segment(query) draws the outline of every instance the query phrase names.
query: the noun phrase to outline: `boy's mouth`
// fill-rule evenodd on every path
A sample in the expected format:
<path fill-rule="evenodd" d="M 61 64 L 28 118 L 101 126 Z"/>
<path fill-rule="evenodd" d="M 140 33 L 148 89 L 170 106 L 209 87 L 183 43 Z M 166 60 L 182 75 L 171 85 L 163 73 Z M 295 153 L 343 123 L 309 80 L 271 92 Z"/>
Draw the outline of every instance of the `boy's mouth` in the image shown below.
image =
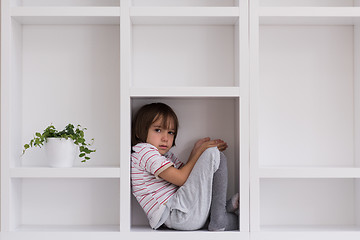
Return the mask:
<path fill-rule="evenodd" d="M 167 149 L 167 145 L 159 145 L 159 148 L 162 149 Z"/>

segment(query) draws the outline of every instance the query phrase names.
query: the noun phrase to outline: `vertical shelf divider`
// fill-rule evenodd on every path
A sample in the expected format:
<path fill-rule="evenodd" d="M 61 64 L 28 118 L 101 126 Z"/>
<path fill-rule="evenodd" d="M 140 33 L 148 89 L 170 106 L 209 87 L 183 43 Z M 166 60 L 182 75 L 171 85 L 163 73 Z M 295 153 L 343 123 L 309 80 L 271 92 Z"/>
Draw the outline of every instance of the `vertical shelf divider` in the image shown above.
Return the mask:
<path fill-rule="evenodd" d="M 354 133 L 354 163 L 356 167 L 360 167 L 360 123 L 359 125 L 360 117 L 360 70 L 357 66 L 360 61 L 360 45 L 359 47 L 360 39 L 360 25 L 355 23 L 354 28 Z M 360 198 L 360 180 L 355 180 L 355 192 L 356 190 L 355 202 L 359 202 Z M 360 207 L 358 203 L 355 207 L 356 211 L 356 222 L 357 226 L 360 226 Z M 360 5 L 360 0 L 354 0 L 354 6 L 359 7 Z"/>
<path fill-rule="evenodd" d="M 239 156 L 240 174 L 239 178 L 240 186 L 240 196 L 242 196 L 240 200 L 240 208 L 242 209 L 240 217 L 240 231 L 248 232 L 250 228 L 249 221 L 250 214 L 249 189 L 249 163 L 250 158 L 249 153 L 249 111 L 249 1 L 245 0 L 239 0 L 239 24 L 237 25 L 239 34 L 239 47 L 237 55 L 239 56 L 238 73 L 240 91 L 239 108 L 239 119 L 238 123 L 239 129 L 239 142 L 240 140 L 239 149 L 240 149 Z"/>
<path fill-rule="evenodd" d="M 250 82 L 249 86 L 250 92 L 249 102 L 250 108 L 250 133 L 249 137 L 251 162 L 250 160 L 250 174 L 249 178 L 250 192 L 250 231 L 260 231 L 260 184 L 258 166 L 259 166 L 258 149 L 259 151 L 258 142 L 258 99 L 259 91 L 258 93 L 259 83 L 259 18 L 258 14 L 259 8 L 259 4 L 258 0 L 249 1 L 249 37 L 250 45 L 249 43 L 250 53 Z"/>
<path fill-rule="evenodd" d="M 130 140 L 131 132 L 129 126 L 131 126 L 130 93 L 131 69 L 131 24 L 129 12 L 131 4 L 131 0 L 120 0 L 120 7 L 121 11 L 120 18 L 120 89 L 120 114 L 121 112 L 120 121 L 120 127 L 121 131 L 120 136 L 120 168 L 121 173 L 120 190 L 120 232 L 130 232 L 131 205 L 130 198 L 131 194 L 130 183 L 130 148 L 131 144 Z"/>
<path fill-rule="evenodd" d="M 11 46 L 10 42 L 11 38 L 10 19 L 10 4 L 9 0 L 3 0 L 1 4 L 1 20 L 2 24 L 1 31 L 1 141 L 1 147 L 0 151 L 1 155 L 1 215 L 1 231 L 9 232 L 10 228 L 10 223 L 9 225 L 10 217 L 10 206 L 9 208 L 10 200 L 10 185 L 9 170 L 10 166 L 9 161 L 4 161 L 4 159 L 9 159 L 10 153 L 10 145 L 9 141 L 10 129 L 9 130 L 10 122 L 10 84 L 9 79 L 11 74 L 10 71 L 10 64 L 11 60 L 10 56 Z"/>

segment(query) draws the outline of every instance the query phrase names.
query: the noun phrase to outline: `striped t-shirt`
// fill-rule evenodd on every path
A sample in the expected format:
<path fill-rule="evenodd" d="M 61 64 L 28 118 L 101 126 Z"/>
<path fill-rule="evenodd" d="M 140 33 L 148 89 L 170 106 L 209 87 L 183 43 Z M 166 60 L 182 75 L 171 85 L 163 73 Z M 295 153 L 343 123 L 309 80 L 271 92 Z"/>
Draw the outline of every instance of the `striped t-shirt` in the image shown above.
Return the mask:
<path fill-rule="evenodd" d="M 166 208 L 165 204 L 178 189 L 179 187 L 158 177 L 159 174 L 171 166 L 178 168 L 182 167 L 183 163 L 178 160 L 173 153 L 169 152 L 164 155 L 164 156 L 160 154 L 156 147 L 147 143 L 140 143 L 132 147 L 133 151 L 131 155 L 131 174 L 132 192 L 148 217 L 150 225 L 153 229 L 159 223 L 160 219 Z"/>

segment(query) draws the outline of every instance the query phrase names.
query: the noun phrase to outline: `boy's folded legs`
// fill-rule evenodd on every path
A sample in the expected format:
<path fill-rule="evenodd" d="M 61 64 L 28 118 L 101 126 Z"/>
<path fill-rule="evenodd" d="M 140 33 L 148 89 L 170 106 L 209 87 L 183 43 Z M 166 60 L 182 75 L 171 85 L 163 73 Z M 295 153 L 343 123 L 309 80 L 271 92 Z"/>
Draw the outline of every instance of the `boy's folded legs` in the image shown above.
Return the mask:
<path fill-rule="evenodd" d="M 213 181 L 212 194 L 212 198 L 210 214 L 210 222 L 207 230 L 213 231 L 217 231 L 232 230 L 238 229 L 238 218 L 235 214 L 227 212 L 227 208 L 226 195 L 228 174 L 227 167 L 227 160 L 224 154 L 220 152 L 220 162 L 218 170 L 214 174 Z M 230 200 L 230 204 L 233 203 L 232 199 L 235 201 L 235 203 L 231 209 L 236 207 L 236 201 L 236 197 L 231 199 Z"/>
<path fill-rule="evenodd" d="M 218 170 L 220 162 L 220 154 L 217 148 L 215 147 L 206 150 L 200 157 L 194 167 L 190 176 L 183 186 L 179 188 L 167 205 L 170 210 L 170 214 L 165 223 L 167 227 L 179 230 L 196 230 L 201 228 L 204 226 L 208 216 L 212 198 L 213 175 Z"/>

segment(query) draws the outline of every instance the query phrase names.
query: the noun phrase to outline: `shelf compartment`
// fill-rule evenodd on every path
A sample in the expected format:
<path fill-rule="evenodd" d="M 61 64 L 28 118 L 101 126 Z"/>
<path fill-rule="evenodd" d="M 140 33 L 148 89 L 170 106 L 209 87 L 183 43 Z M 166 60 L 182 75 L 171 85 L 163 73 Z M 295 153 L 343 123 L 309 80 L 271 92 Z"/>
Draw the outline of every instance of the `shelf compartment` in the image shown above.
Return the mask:
<path fill-rule="evenodd" d="M 176 139 L 176 146 L 170 150 L 176 154 L 181 161 L 186 162 L 192 149 L 194 143 L 199 139 L 204 137 L 217 138 L 223 139 L 229 145 L 228 149 L 224 152 L 227 157 L 229 178 L 227 191 L 229 196 L 239 191 L 239 174 L 240 163 L 238 162 L 239 156 L 240 140 L 239 123 L 239 103 L 240 99 L 238 97 L 228 98 L 220 98 L 166 97 L 144 97 L 140 98 L 132 98 L 131 102 L 132 108 L 132 116 L 136 113 L 141 106 L 154 102 L 162 102 L 168 104 L 176 112 L 180 126 L 178 135 Z M 142 226 L 149 226 L 148 221 L 144 212 L 134 197 L 131 197 L 131 230 L 137 229 Z"/>
<path fill-rule="evenodd" d="M 119 231 L 119 214 L 120 192 L 120 179 L 59 179 L 23 178 L 21 179 L 12 179 L 11 182 L 12 193 L 11 198 L 11 208 L 10 219 L 14 224 L 10 231 L 72 231 L 89 230 L 91 226 L 92 231 Z"/>
<path fill-rule="evenodd" d="M 75 167 L 103 167 L 120 167 L 120 126 L 119 122 L 120 114 L 120 95 L 120 30 L 118 25 L 21 25 L 13 21 L 13 27 L 14 44 L 10 49 L 21 49 L 13 53 L 13 67 L 10 74 L 11 78 L 6 80 L 12 84 L 9 94 L 11 100 L 10 108 L 17 110 L 11 112 L 10 118 L 15 120 L 9 130 L 13 145 L 9 161 L 11 167 L 37 167 L 48 166 L 44 148 L 31 148 L 21 157 L 22 146 L 34 137 L 35 132 L 40 132 L 52 123 L 58 129 L 64 128 L 68 123 L 79 124 L 87 129 L 84 136 L 90 142 L 93 137 L 94 141 L 92 148 L 97 151 L 91 154 L 91 160 L 83 164 L 78 157 L 74 163 Z"/>
<path fill-rule="evenodd" d="M 47 168 L 10 168 L 10 177 L 13 178 L 120 178 L 120 168 Z"/>
<path fill-rule="evenodd" d="M 173 88 L 132 88 L 130 91 L 130 96 L 138 98 L 139 97 L 210 97 L 208 98 L 217 97 L 240 97 L 240 88 L 236 87 L 203 87 L 205 88 L 197 87 L 175 87 Z"/>
<path fill-rule="evenodd" d="M 223 25 L 143 25 L 133 25 L 132 30 L 132 49 L 133 55 L 132 78 L 131 86 L 133 89 L 140 88 L 154 88 L 154 86 L 161 88 L 175 88 L 179 87 L 191 89 L 197 87 L 219 87 L 223 90 L 225 89 L 221 87 L 239 87 L 239 49 L 240 45 L 239 40 L 239 26 Z"/>
<path fill-rule="evenodd" d="M 260 7 L 259 12 L 260 24 L 267 25 L 355 25 L 360 23 L 360 8 L 350 7 L 339 7 L 335 8 L 331 7 Z"/>
<path fill-rule="evenodd" d="M 132 5 L 134 6 L 149 7 L 221 7 L 238 6 L 238 1 L 228 0 L 171 0 L 173 1 L 165 0 L 132 0 Z"/>
<path fill-rule="evenodd" d="M 357 122 L 354 116 L 358 110 L 358 106 L 355 100 L 358 93 L 354 90 L 358 80 L 354 75 L 356 40 L 353 26 L 275 26 L 261 26 L 259 33 L 260 40 L 259 49 L 259 91 L 258 124 L 259 167 L 357 167 L 356 150 L 354 139 Z"/>
<path fill-rule="evenodd" d="M 260 231 L 349 231 L 360 230 L 357 220 L 359 216 L 358 200 L 360 188 L 358 179 L 329 179 L 260 179 Z"/>
<path fill-rule="evenodd" d="M 326 167 L 326 168 L 305 167 L 295 168 L 297 167 L 290 168 L 282 167 L 284 168 L 268 167 L 270 168 L 263 167 L 258 170 L 259 176 L 261 178 L 360 178 L 360 168 L 330 168 Z"/>
<path fill-rule="evenodd" d="M 120 7 L 14 7 L 11 11 L 11 16 L 17 21 L 23 24 L 115 24 L 120 25 Z"/>
<path fill-rule="evenodd" d="M 235 7 L 218 8 L 204 7 L 182 7 L 178 8 L 164 7 L 154 7 L 150 8 L 138 7 L 131 7 L 130 10 L 130 15 L 132 23 L 136 25 L 145 24 L 153 25 L 156 24 L 172 24 L 170 25 L 179 24 L 206 25 L 212 24 L 213 25 L 233 25 L 237 24 L 239 16 L 239 8 Z"/>

